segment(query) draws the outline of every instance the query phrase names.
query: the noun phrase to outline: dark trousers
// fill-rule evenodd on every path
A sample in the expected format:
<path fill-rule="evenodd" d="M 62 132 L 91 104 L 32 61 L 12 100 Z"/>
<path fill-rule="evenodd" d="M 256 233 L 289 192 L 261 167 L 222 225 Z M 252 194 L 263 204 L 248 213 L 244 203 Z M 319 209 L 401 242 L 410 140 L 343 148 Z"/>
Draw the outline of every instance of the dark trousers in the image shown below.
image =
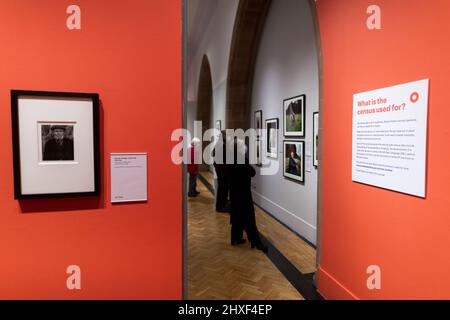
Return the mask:
<path fill-rule="evenodd" d="M 197 183 L 197 175 L 189 174 L 189 189 L 188 194 L 191 196 L 195 196 L 197 191 L 196 189 Z"/>
<path fill-rule="evenodd" d="M 259 232 L 256 225 L 256 220 L 254 211 L 250 212 L 232 212 L 233 217 L 232 220 L 231 237 L 232 241 L 237 241 L 243 237 L 243 232 L 245 231 L 247 235 L 249 241 L 253 244 L 257 244 L 261 242 L 259 235 Z"/>
<path fill-rule="evenodd" d="M 229 190 L 229 182 L 226 176 L 227 175 L 218 175 L 218 186 L 216 202 L 216 210 L 224 210 L 227 206 Z"/>

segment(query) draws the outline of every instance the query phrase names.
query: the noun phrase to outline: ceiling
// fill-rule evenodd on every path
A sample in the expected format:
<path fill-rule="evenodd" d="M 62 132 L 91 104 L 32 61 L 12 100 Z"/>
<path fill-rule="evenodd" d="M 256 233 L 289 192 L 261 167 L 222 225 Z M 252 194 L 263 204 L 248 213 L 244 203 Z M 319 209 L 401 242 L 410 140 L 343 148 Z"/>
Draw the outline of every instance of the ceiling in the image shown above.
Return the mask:
<path fill-rule="evenodd" d="M 214 12 L 217 6 L 217 0 L 186 0 L 187 4 L 187 26 L 188 48 L 188 54 L 193 55 L 200 44 L 203 36 L 209 25 L 214 14 Z"/>

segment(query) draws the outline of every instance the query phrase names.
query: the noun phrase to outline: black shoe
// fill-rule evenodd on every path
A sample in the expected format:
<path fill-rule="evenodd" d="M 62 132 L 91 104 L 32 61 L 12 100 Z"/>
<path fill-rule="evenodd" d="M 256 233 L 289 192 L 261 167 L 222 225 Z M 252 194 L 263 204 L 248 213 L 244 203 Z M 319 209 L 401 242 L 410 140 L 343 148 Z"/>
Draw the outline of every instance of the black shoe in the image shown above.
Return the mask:
<path fill-rule="evenodd" d="M 195 194 L 198 195 L 201 193 L 197 191 L 196 192 L 195 190 Z"/>
<path fill-rule="evenodd" d="M 251 247 L 252 249 L 256 247 L 259 250 L 264 251 L 262 252 L 267 253 L 268 251 L 268 247 L 260 242 L 255 244 L 253 243 L 252 242 Z"/>
<path fill-rule="evenodd" d="M 197 194 L 188 194 L 188 197 L 193 198 L 193 197 L 197 197 L 199 195 Z"/>
<path fill-rule="evenodd" d="M 245 243 L 247 241 L 244 239 L 240 239 L 238 240 L 231 240 L 231 245 L 233 246 Z"/>

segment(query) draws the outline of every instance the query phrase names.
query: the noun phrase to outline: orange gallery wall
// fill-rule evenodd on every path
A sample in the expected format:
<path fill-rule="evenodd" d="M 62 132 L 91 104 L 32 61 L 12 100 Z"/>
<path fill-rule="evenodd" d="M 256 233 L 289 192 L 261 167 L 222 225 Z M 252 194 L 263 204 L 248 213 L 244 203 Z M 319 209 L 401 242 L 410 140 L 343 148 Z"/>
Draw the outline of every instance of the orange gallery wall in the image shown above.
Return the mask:
<path fill-rule="evenodd" d="M 181 168 L 172 164 L 170 156 L 172 145 L 170 138 L 172 130 L 181 127 L 181 0 L 134 0 L 130 2 L 118 0 L 39 0 L 1 0 L 0 5 L 0 147 L 2 158 L 0 162 L 0 299 L 180 299 L 182 294 L 182 231 Z M 10 89 L 81 92 L 98 92 L 101 100 L 102 198 L 34 201 L 17 201 L 13 199 L 13 177 Z M 109 156 L 111 152 L 148 152 L 149 202 L 144 204 L 110 205 L 110 173 Z M 81 7 L 81 30 L 68 31 L 66 8 L 73 3 Z M 68 265 L 78 265 L 81 269 L 81 290 L 69 291 L 66 286 Z"/>
<path fill-rule="evenodd" d="M 364 1 L 360 0 L 317 0 L 317 6 L 323 53 L 323 191 L 322 254 L 318 282 L 320 292 L 328 299 L 339 299 L 450 298 L 450 276 L 448 271 L 450 264 L 450 171 L 448 166 L 450 159 L 449 93 L 450 57 L 450 0 L 421 1 L 399 0 Z M 356 183 L 351 182 L 352 126 L 352 110 L 353 94 L 417 80 L 430 78 L 430 88 L 427 160 L 427 197 L 423 199 Z M 382 30 L 369 31 L 366 26 L 367 9 L 372 3 L 381 7 Z M 378 265 L 381 269 L 381 290 L 368 290 L 366 283 L 368 276 L 366 270 L 369 265 Z"/>

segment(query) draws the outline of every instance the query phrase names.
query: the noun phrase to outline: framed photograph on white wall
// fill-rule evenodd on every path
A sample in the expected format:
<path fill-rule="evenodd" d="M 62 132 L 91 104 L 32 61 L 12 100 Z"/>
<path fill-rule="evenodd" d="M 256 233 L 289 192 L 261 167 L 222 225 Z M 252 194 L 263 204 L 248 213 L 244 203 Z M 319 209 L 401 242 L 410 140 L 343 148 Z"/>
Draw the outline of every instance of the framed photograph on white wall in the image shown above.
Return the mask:
<path fill-rule="evenodd" d="M 314 167 L 318 168 L 318 156 L 319 136 L 319 114 L 318 112 L 314 112 L 313 117 L 313 157 Z"/>
<path fill-rule="evenodd" d="M 15 199 L 50 197 L 98 196 L 100 192 L 99 116 L 99 94 L 11 90 L 11 98 L 14 174 L 14 193 Z"/>
<path fill-rule="evenodd" d="M 278 118 L 273 118 L 275 119 L 269 119 L 265 121 L 266 125 L 266 153 L 267 157 L 277 159 L 278 157 L 278 134 L 279 122 Z"/>
<path fill-rule="evenodd" d="M 305 137 L 305 113 L 306 95 L 300 95 L 295 97 L 283 100 L 284 131 L 284 135 L 290 137 Z"/>
<path fill-rule="evenodd" d="M 257 110 L 259 111 L 255 111 L 255 126 L 256 134 L 258 138 L 261 136 L 262 122 L 262 110 Z"/>
<path fill-rule="evenodd" d="M 257 140 L 256 143 L 256 165 L 258 166 L 262 166 L 262 157 L 263 153 L 262 140 Z"/>
<path fill-rule="evenodd" d="M 284 151 L 283 149 L 284 157 L 284 168 L 283 173 L 284 177 L 303 183 L 305 182 L 305 146 L 304 141 L 299 141 L 291 140 L 289 141 L 284 141 Z"/>

